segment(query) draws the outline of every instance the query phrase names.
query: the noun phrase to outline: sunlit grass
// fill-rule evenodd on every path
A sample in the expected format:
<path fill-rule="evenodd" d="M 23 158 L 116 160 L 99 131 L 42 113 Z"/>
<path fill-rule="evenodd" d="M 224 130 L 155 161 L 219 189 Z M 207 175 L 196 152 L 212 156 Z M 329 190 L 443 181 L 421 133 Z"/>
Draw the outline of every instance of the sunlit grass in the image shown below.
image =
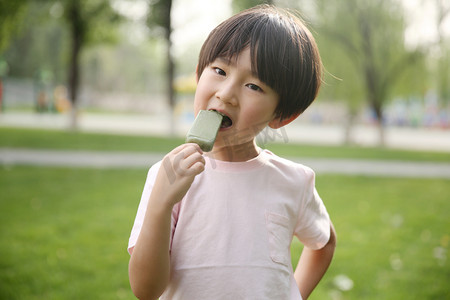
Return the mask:
<path fill-rule="evenodd" d="M 105 170 L 25 167 L 0 167 L 0 174 L 0 299 L 134 299 L 130 291 L 127 272 L 128 255 L 126 249 L 129 234 L 136 211 L 146 174 L 146 170 Z M 450 275 L 447 257 L 448 253 L 450 224 L 448 219 L 450 187 L 450 180 L 435 180 L 319 175 L 317 179 L 317 186 L 332 218 L 338 234 L 338 247 L 331 268 L 310 299 L 445 299 L 449 294 L 448 281 Z M 296 241 L 293 245 L 293 263 L 298 260 L 300 244 Z M 345 290 L 349 281 L 354 284 L 349 290 Z"/>
<path fill-rule="evenodd" d="M 337 299 L 446 299 L 450 291 L 448 284 L 450 273 L 447 258 L 450 239 L 450 220 L 448 220 L 450 187 L 450 180 L 435 180 L 363 177 L 325 176 L 318 177 L 318 189 L 329 210 L 338 234 L 338 245 L 332 266 L 313 299 L 331 299 L 331 295 Z M 342 277 L 350 279 L 354 287 L 347 291 L 343 290 L 339 281 Z"/>
<path fill-rule="evenodd" d="M 139 136 L 104 134 L 75 132 L 54 130 L 26 129 L 0 127 L 0 147 L 19 148 L 48 149 L 59 149 L 109 151 L 124 151 L 157 152 L 166 153 L 184 142 L 183 138 L 168 138 L 149 136 Z M 311 157 L 334 158 L 374 159 L 393 160 L 450 162 L 450 153 L 440 152 L 410 151 L 370 147 L 342 146 L 320 146 L 300 144 L 284 143 L 268 144 L 263 146 L 284 157 Z"/>
<path fill-rule="evenodd" d="M 76 169 L 78 170 L 23 167 L 0 170 L 0 230 L 1 234 L 0 253 L 0 299 L 132 299 L 127 278 L 127 269 L 128 255 L 126 251 L 127 241 L 145 178 L 145 171 L 123 170 L 111 170 L 105 171 Z"/>
<path fill-rule="evenodd" d="M 157 152 L 166 152 L 181 144 L 183 140 L 179 138 L 168 138 L 141 136 L 89 133 L 55 130 L 11 128 L 0 127 L 0 147 L 41 149 L 78 150 L 118 151 L 139 151 L 144 152 L 148 151 Z"/>

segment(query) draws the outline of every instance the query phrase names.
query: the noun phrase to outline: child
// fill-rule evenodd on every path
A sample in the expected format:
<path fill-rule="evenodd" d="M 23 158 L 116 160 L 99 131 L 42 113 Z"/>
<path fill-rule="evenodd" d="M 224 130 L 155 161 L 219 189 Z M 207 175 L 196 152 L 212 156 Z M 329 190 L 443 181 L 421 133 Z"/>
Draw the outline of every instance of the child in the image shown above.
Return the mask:
<path fill-rule="evenodd" d="M 129 277 L 133 292 L 140 299 L 176 299 L 190 300 L 213 299 L 306 299 L 320 280 L 331 262 L 335 246 L 335 233 L 327 212 L 315 188 L 313 171 L 307 167 L 281 158 L 267 150 L 260 149 L 255 142 L 255 136 L 266 127 L 278 129 L 294 120 L 309 106 L 316 96 L 321 82 L 321 60 L 312 35 L 295 16 L 271 6 L 259 6 L 240 13 L 225 21 L 212 31 L 202 47 L 197 68 L 197 88 L 194 101 L 195 115 L 201 110 L 216 110 L 225 116 L 212 151 L 206 154 L 195 144 L 184 144 L 174 149 L 150 169 L 129 241 Z M 295 234 L 305 246 L 295 272 L 291 264 L 290 245 Z"/>

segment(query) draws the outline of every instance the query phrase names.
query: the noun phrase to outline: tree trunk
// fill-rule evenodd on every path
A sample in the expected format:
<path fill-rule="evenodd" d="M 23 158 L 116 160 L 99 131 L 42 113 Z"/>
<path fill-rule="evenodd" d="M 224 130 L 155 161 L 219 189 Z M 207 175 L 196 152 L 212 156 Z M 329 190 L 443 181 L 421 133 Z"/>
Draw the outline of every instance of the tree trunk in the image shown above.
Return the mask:
<path fill-rule="evenodd" d="M 1 76 L 0 79 L 0 114 L 3 110 L 3 84 Z"/>
<path fill-rule="evenodd" d="M 349 107 L 344 129 L 344 142 L 346 145 L 350 145 L 354 144 L 354 140 L 352 137 L 352 132 L 353 126 L 355 122 L 356 114 L 357 116 L 357 111 L 353 108 Z"/>
<path fill-rule="evenodd" d="M 69 85 L 71 105 L 71 110 L 70 129 L 76 130 L 78 126 L 77 109 L 78 104 L 77 102 L 78 98 L 79 80 L 79 55 L 80 49 L 78 43 L 78 41 L 74 39 L 74 45 L 72 46 L 72 50 L 70 66 L 69 73 Z"/>
<path fill-rule="evenodd" d="M 382 121 L 380 121 L 377 123 L 378 129 L 378 137 L 379 141 L 378 143 L 379 147 L 384 148 L 386 145 L 385 128 L 385 127 Z"/>
<path fill-rule="evenodd" d="M 363 56 L 364 61 L 363 64 L 363 70 L 365 77 L 365 83 L 369 102 L 375 113 L 377 126 L 378 127 L 379 135 L 378 145 L 381 147 L 385 146 L 384 128 L 382 112 L 383 98 L 380 84 L 381 80 L 380 75 L 376 67 L 374 56 L 372 40 L 373 38 L 373 32 L 369 23 L 370 21 L 362 10 L 358 9 L 359 13 L 358 17 L 359 25 L 359 30 L 363 38 L 362 42 Z"/>
<path fill-rule="evenodd" d="M 176 119 L 174 114 L 175 110 L 175 95 L 173 86 L 175 70 L 175 65 L 174 60 L 172 54 L 172 44 L 171 37 L 172 33 L 171 20 L 171 12 L 172 2 L 171 0 L 167 2 L 165 19 L 167 50 L 167 79 L 166 77 L 167 83 L 167 90 L 168 102 L 170 110 L 170 118 L 169 123 L 170 132 L 169 132 L 171 136 L 174 136 L 176 132 Z"/>
<path fill-rule="evenodd" d="M 78 126 L 77 110 L 77 106 L 79 83 L 80 74 L 79 59 L 83 36 L 83 32 L 81 16 L 81 8 L 80 4 L 78 0 L 73 0 L 70 5 L 68 14 L 71 30 L 71 37 L 72 41 L 70 62 L 68 78 L 69 91 L 69 95 L 71 103 L 71 109 L 72 111 L 70 115 L 70 129 L 75 130 Z"/>
<path fill-rule="evenodd" d="M 173 59 L 172 52 L 171 31 L 167 36 L 167 42 L 168 46 L 167 53 L 167 89 L 168 101 L 170 109 L 171 116 L 170 121 L 170 136 L 174 136 L 176 132 L 176 119 L 174 114 L 175 110 L 175 95 L 173 86 L 175 69 L 175 65 Z"/>
<path fill-rule="evenodd" d="M 383 116 L 382 108 L 380 102 L 380 101 L 373 100 L 372 103 L 372 107 L 375 113 L 376 117 L 376 125 L 378 129 L 378 146 L 383 147 L 385 147 L 386 143 L 385 136 L 385 132 Z"/>

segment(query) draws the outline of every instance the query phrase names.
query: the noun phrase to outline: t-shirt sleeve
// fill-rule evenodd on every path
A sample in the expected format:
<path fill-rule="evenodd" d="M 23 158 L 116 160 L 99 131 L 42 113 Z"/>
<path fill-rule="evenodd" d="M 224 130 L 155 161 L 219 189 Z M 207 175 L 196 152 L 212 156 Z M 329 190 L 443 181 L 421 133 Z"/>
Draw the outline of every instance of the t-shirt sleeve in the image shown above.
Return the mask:
<path fill-rule="evenodd" d="M 149 171 L 147 175 L 146 181 L 144 187 L 141 197 L 134 223 L 130 235 L 127 249 L 130 254 L 130 251 L 135 245 L 139 236 L 142 226 L 147 208 L 149 198 L 161 163 L 159 162 L 152 166 Z"/>
<path fill-rule="evenodd" d="M 305 188 L 295 230 L 295 234 L 306 247 L 313 249 L 320 249 L 326 245 L 330 237 L 330 219 L 326 208 L 315 187 L 315 176 L 313 170 L 307 170 L 308 178 Z"/>

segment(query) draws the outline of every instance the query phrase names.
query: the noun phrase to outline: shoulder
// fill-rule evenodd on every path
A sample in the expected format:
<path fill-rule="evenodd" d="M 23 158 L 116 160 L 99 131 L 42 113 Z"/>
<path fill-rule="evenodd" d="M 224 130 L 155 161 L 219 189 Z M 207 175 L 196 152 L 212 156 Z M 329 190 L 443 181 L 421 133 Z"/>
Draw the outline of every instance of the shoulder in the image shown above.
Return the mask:
<path fill-rule="evenodd" d="M 266 165 L 288 176 L 292 176 L 296 177 L 300 176 L 306 178 L 314 178 L 315 174 L 313 170 L 309 167 L 299 163 L 279 156 L 271 152 L 270 150 L 264 149 L 261 154 L 266 162 Z"/>

